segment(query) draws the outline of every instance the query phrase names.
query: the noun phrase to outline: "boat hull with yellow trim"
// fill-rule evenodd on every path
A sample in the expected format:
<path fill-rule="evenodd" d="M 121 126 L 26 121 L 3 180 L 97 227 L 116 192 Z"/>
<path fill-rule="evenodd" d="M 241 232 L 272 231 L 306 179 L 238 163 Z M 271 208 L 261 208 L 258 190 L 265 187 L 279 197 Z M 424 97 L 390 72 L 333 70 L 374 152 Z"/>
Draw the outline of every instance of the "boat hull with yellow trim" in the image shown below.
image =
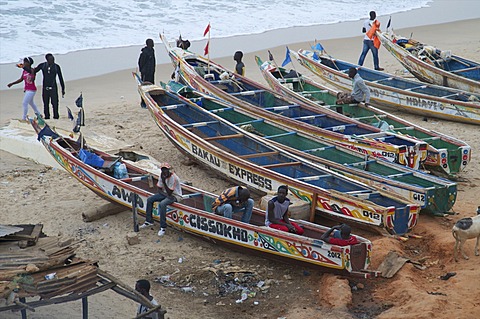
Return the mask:
<path fill-rule="evenodd" d="M 454 175 L 464 170 L 471 159 L 471 147 L 466 143 L 458 139 L 439 132 L 427 129 L 369 105 L 368 107 L 363 103 L 347 105 L 336 105 L 338 90 L 327 87 L 303 75 L 299 74 L 294 70 L 289 70 L 275 66 L 269 61 L 262 62 L 257 56 L 257 62 L 265 79 L 274 90 L 295 100 L 300 100 L 306 103 L 314 103 L 319 106 L 335 110 L 340 109 L 343 114 L 359 121 L 391 131 L 418 139 L 428 143 L 426 165 L 428 169 L 435 170 L 448 175 Z M 380 101 L 384 97 L 390 97 L 397 102 L 402 103 L 403 99 L 399 96 L 405 96 L 406 91 L 400 90 L 388 92 L 388 87 L 373 87 L 379 83 L 365 81 L 373 93 L 370 102 Z M 330 77 L 340 81 L 331 84 L 341 90 L 348 90 L 351 85 L 351 81 L 346 74 L 332 70 L 327 70 L 317 75 L 325 75 L 325 80 L 330 83 Z M 301 58 L 297 55 L 303 65 L 315 73 L 320 72 L 307 57 Z M 352 64 L 335 63 L 338 68 L 348 69 Z M 364 72 L 368 70 L 362 67 L 359 72 Z M 377 70 L 373 72 L 380 74 Z M 378 94 L 374 92 L 383 92 Z"/>
<path fill-rule="evenodd" d="M 375 157 L 380 158 L 416 169 L 420 168 L 427 156 L 427 143 L 397 134 L 383 131 L 378 128 L 360 122 L 326 109 L 321 109 L 289 100 L 266 87 L 250 79 L 237 74 L 234 74 L 223 67 L 192 52 L 170 46 L 164 36 L 161 35 L 162 40 L 176 69 L 175 73 L 180 77 L 183 82 L 202 92 L 210 94 L 229 102 L 236 106 L 253 112 L 262 117 L 276 122 L 283 126 L 326 140 L 337 145 Z"/>
<path fill-rule="evenodd" d="M 150 84 L 143 84 L 137 74 L 136 77 L 139 92 L 157 125 L 171 142 L 183 153 L 194 160 L 243 185 L 264 193 L 274 191 L 281 185 L 288 185 L 291 196 L 304 201 L 311 205 L 312 213 L 310 220 L 314 220 L 314 212 L 329 218 L 373 228 L 377 231 L 390 234 L 401 235 L 408 233 L 416 225 L 419 205 L 409 202 L 397 195 L 383 192 L 320 166 L 283 150 L 240 128 L 224 123 L 220 117 L 197 106 L 192 102 L 166 90 L 159 86 Z"/>
<path fill-rule="evenodd" d="M 296 221 L 305 231 L 303 236 L 277 230 L 263 226 L 265 219 L 264 212 L 254 208 L 250 224 L 242 223 L 237 213 L 232 220 L 212 213 L 211 204 L 217 196 L 189 185 L 182 185 L 184 199 L 179 203 L 175 203 L 169 206 L 166 216 L 168 225 L 174 228 L 213 242 L 216 245 L 222 244 L 240 251 L 252 254 L 258 254 L 264 257 L 278 259 L 288 263 L 298 263 L 321 270 L 366 278 L 378 276 L 378 272 L 367 270 L 371 260 L 372 246 L 370 241 L 357 235 L 360 244 L 349 246 L 332 245 L 321 240 L 321 235 L 329 228 L 300 220 Z M 59 136 L 46 125 L 41 127 L 36 120 L 31 120 L 32 125 L 38 134 L 40 140 L 51 155 L 71 176 L 102 198 L 130 209 L 135 201 L 138 214 L 145 215 L 147 198 L 156 192 L 157 177 L 160 172 L 159 165 L 149 159 L 145 166 L 139 162 L 122 159 L 122 152 L 112 155 L 80 143 L 68 137 Z M 112 163 L 125 164 L 128 177 L 118 178 L 111 171 Z M 78 156 L 82 149 L 86 150 L 90 156 L 86 157 Z M 93 155 L 102 162 L 85 160 Z M 155 207 L 152 215 L 158 222 L 158 213 Z M 138 157 L 145 159 L 145 155 Z"/>

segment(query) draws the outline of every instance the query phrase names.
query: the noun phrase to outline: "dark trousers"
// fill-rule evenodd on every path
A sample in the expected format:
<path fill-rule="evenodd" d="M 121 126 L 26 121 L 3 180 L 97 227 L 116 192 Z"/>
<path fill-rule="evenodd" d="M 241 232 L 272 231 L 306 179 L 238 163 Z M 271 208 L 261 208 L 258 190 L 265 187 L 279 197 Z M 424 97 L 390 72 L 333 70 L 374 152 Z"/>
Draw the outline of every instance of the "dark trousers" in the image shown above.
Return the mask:
<path fill-rule="evenodd" d="M 56 120 L 57 119 L 59 118 L 58 107 L 59 103 L 58 92 L 56 85 L 55 87 L 44 87 L 42 92 L 42 96 L 44 107 L 44 117 L 47 119 L 51 118 L 50 117 L 49 105 L 51 101 L 51 103 L 53 108 L 53 116 Z"/>
<path fill-rule="evenodd" d="M 154 84 L 154 72 L 143 72 L 145 73 L 141 73 L 141 78 L 142 82 L 149 82 L 153 84 Z"/>
<path fill-rule="evenodd" d="M 373 58 L 374 64 L 374 68 L 377 69 L 379 68 L 379 66 L 378 49 L 374 46 L 374 44 L 373 40 L 368 40 L 364 39 L 363 42 L 363 47 L 361 55 L 358 62 L 358 65 L 363 66 L 364 61 L 368 52 L 368 51 L 372 51 Z"/>
<path fill-rule="evenodd" d="M 147 222 L 153 223 L 153 215 L 152 217 L 153 210 L 153 206 L 154 202 L 160 202 L 157 208 L 159 213 L 160 221 L 160 227 L 165 229 L 166 227 L 167 229 L 166 214 L 167 206 L 177 201 L 175 196 L 169 197 L 162 193 L 157 193 L 147 198 L 146 217 Z"/>

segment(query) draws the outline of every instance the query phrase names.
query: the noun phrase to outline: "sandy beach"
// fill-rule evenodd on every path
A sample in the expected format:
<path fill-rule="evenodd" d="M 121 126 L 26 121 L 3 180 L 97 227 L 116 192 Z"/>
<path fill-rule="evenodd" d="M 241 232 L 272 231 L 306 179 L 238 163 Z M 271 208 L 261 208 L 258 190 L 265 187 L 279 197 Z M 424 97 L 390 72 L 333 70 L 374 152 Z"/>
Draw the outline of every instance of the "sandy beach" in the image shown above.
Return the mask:
<path fill-rule="evenodd" d="M 129 247 L 124 236 L 133 229 L 130 211 L 89 223 L 83 223 L 81 214 L 86 208 L 106 203 L 63 171 L 41 165 L 0 150 L 0 219 L 2 224 L 43 223 L 45 234 L 83 240 L 77 252 L 77 256 L 98 261 L 99 266 L 133 287 L 137 279 L 146 278 L 152 282 L 152 294 L 168 311 L 166 318 L 373 318 L 388 319 L 407 318 L 474 319 L 480 316 L 479 257 L 473 255 L 474 240 L 468 241 L 464 247 L 471 260 L 454 261 L 451 228 L 457 219 L 473 215 L 480 204 L 480 128 L 476 126 L 421 117 L 397 112 L 392 112 L 416 124 L 465 140 L 472 148 L 472 159 L 465 171 L 457 175 L 458 195 L 454 210 L 457 215 L 441 218 L 422 215 L 413 233 L 422 237 L 404 242 L 359 230 L 353 230 L 373 242 L 372 270 L 377 268 L 389 251 L 394 250 L 414 260 L 424 260 L 425 269 L 421 270 L 408 263 L 391 279 L 366 280 L 335 278 L 315 270 L 288 265 L 236 253 L 170 229 L 165 237 L 159 238 L 155 230 L 143 230 L 139 233 L 140 244 Z M 194 186 L 216 193 L 232 185 L 220 176 L 192 163 L 179 153 L 161 133 L 146 109 L 142 109 L 135 82 L 132 77 L 140 47 L 75 52 L 56 59 L 66 75 L 67 94 L 60 102 L 60 120 L 47 120 L 50 125 L 70 130 L 74 125 L 67 119 L 65 105 L 75 109 L 74 101 L 82 91 L 86 116 L 85 134 L 100 134 L 115 138 L 159 160 L 170 162 L 182 180 L 192 182 Z M 266 60 L 268 48 L 278 61 L 284 61 L 286 44 L 292 50 L 308 48 L 315 38 L 319 39 L 329 54 L 343 60 L 356 62 L 362 48 L 361 21 L 333 25 L 287 29 L 264 34 L 223 39 L 214 42 L 212 59 L 230 69 L 234 69 L 233 52 L 243 49 L 247 76 L 265 84 L 254 60 L 255 54 Z M 448 1 L 434 1 L 431 7 L 392 15 L 393 25 L 397 33 L 407 36 L 413 33 L 414 38 L 480 62 L 480 30 L 479 3 L 475 1 L 459 1 L 457 6 L 451 8 Z M 219 264 L 223 268 L 235 267 L 253 273 L 258 281 L 268 281 L 270 288 L 243 303 L 237 304 L 240 292 L 221 296 L 216 288 L 217 283 L 209 267 Z M 6 90 L 5 84 L 18 78 L 21 72 L 12 65 L 0 65 L 2 89 L 0 93 L 0 126 L 21 117 L 22 85 Z M 90 297 L 90 318 L 134 318 L 136 304 L 112 291 Z M 81 301 L 40 308 L 28 318 L 73 318 L 81 316 Z M 352 291 L 353 301 L 350 305 L 332 302 L 339 297 L 325 289 L 325 285 L 345 285 L 363 283 L 364 289 Z M 158 64 L 156 81 L 168 81 L 172 68 L 162 44 L 158 42 L 155 47 Z M 389 73 L 404 74 L 402 66 L 382 47 L 379 52 L 381 65 Z M 195 286 L 194 293 L 163 285 L 153 280 L 169 274 L 176 282 Z M 34 99 L 42 110 L 40 79 L 36 79 L 39 91 Z M 192 51 L 202 53 L 204 42 L 192 44 Z M 20 318 L 20 313 L 1 313 L 1 318 Z M 456 272 L 455 276 L 446 281 L 438 278 L 448 272 Z M 296 63 L 297 70 L 321 81 Z M 370 52 L 365 61 L 365 66 L 373 66 Z M 389 17 L 381 17 L 382 28 Z M 469 9 L 470 4 L 479 10 Z"/>

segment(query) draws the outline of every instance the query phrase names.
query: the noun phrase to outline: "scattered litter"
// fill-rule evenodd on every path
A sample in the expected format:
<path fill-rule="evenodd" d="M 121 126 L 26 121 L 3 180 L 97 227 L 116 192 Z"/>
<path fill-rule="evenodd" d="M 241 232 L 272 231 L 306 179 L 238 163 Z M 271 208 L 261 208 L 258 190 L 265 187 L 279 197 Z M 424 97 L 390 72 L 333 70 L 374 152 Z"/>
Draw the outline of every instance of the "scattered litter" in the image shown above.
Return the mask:
<path fill-rule="evenodd" d="M 456 275 L 456 272 L 449 272 L 444 275 L 440 276 L 440 279 L 443 280 L 447 280 L 452 277 Z"/>
<path fill-rule="evenodd" d="M 45 275 L 45 279 L 47 280 L 51 280 L 56 278 L 56 272 L 52 273 Z"/>
<path fill-rule="evenodd" d="M 188 287 L 183 287 L 180 289 L 184 292 L 194 292 L 193 289 L 193 287 L 190 287 L 186 286 Z"/>
<path fill-rule="evenodd" d="M 178 260 L 178 263 L 183 263 L 183 259 L 181 256 Z"/>
<path fill-rule="evenodd" d="M 241 295 L 241 298 L 237 300 L 236 301 L 237 305 L 239 303 L 243 303 L 243 301 L 247 300 L 248 296 L 247 291 L 244 290 Z"/>
<path fill-rule="evenodd" d="M 431 292 L 427 291 L 428 294 L 432 295 L 436 295 L 447 296 L 447 294 L 440 292 Z"/>
<path fill-rule="evenodd" d="M 255 305 L 259 305 L 259 302 L 258 301 L 254 301 L 253 305 L 254 304 Z"/>
<path fill-rule="evenodd" d="M 183 241 L 183 237 L 181 236 L 178 237 L 178 242 L 179 242 Z"/>
<path fill-rule="evenodd" d="M 215 264 L 220 264 L 221 262 L 221 260 L 217 259 L 212 262 Z"/>

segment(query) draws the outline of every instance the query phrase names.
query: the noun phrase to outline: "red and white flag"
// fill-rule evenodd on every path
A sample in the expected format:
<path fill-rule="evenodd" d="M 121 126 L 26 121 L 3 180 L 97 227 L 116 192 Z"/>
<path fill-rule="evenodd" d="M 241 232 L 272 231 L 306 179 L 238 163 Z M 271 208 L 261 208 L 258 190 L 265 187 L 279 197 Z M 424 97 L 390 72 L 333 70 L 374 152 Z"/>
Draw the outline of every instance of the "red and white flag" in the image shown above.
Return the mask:
<path fill-rule="evenodd" d="M 210 23 L 209 23 L 206 28 L 203 35 L 204 36 L 208 35 L 206 34 L 209 33 L 210 29 Z"/>
<path fill-rule="evenodd" d="M 204 54 L 205 56 L 208 55 L 209 51 L 209 40 L 206 44 L 205 48 L 204 49 Z"/>

